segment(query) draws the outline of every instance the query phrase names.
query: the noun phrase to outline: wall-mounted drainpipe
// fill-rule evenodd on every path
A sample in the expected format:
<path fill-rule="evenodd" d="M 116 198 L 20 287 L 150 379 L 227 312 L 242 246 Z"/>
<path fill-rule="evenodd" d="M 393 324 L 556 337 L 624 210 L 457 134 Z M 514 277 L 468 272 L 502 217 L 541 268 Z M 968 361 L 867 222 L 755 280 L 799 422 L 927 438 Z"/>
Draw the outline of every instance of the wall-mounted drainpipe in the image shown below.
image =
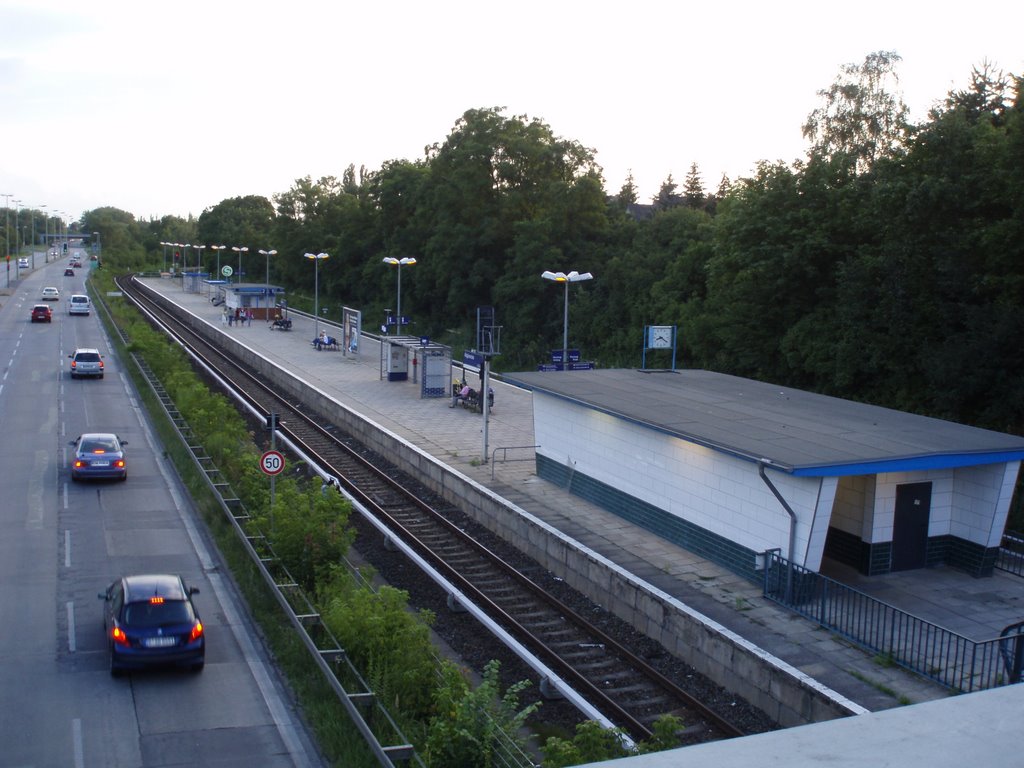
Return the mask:
<path fill-rule="evenodd" d="M 766 459 L 762 459 L 758 464 L 758 474 L 779 501 L 790 517 L 790 522 L 788 556 L 789 565 L 787 569 L 786 601 L 791 603 L 792 597 L 793 563 L 794 563 L 796 539 L 796 525 L 797 521 L 796 514 L 775 486 L 765 474 L 765 465 L 770 462 Z"/>

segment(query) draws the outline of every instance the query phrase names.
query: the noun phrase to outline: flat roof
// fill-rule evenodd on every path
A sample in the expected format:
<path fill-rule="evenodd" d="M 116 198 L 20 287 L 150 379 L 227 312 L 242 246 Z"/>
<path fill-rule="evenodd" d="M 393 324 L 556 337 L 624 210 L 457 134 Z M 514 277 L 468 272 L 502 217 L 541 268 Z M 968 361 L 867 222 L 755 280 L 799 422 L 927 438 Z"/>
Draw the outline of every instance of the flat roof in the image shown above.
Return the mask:
<path fill-rule="evenodd" d="M 808 476 L 858 475 L 990 464 L 1024 459 L 1024 438 L 876 406 L 704 370 L 597 369 L 588 371 L 518 372 L 501 375 L 506 381 L 640 424 L 672 436 L 797 475 Z"/>

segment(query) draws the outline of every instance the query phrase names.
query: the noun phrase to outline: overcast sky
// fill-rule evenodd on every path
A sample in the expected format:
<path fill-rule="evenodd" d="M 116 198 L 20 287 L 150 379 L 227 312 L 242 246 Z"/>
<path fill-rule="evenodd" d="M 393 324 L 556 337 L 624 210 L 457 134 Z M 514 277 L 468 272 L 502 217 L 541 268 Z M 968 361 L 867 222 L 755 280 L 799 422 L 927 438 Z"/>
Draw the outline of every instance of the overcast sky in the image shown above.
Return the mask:
<path fill-rule="evenodd" d="M 393 2 L 179 0 L 173 3 L 118 0 L 0 0 L 0 195 L 10 193 L 26 207 L 62 210 L 69 220 L 94 207 L 115 206 L 142 218 L 197 215 L 228 197 L 284 193 L 301 177 L 341 176 L 349 163 L 376 171 L 387 159 L 422 159 L 425 146 L 442 142 L 465 110 L 491 106 L 545 121 L 557 135 L 594 149 L 609 193 L 617 192 L 631 170 L 642 201 L 647 203 L 670 173 L 680 184 L 695 161 L 710 191 L 725 173 L 732 179 L 750 174 L 759 160 L 790 162 L 805 155 L 801 126 L 845 63 L 859 64 L 874 50 L 896 51 L 904 100 L 917 121 L 952 88 L 966 88 L 972 68 L 986 60 L 1006 72 L 1024 73 L 1024 1 L 993 0 L 973 5 L 960 2 L 759 2 L 699 3 L 653 0 L 643 3 L 561 0 Z"/>

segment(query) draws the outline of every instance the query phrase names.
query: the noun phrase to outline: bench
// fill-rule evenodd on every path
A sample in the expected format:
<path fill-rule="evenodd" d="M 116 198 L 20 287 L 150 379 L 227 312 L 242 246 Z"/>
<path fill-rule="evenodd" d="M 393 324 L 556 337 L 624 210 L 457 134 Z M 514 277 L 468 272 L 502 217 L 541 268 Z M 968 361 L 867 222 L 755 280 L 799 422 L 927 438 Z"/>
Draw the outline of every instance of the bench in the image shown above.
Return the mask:
<path fill-rule="evenodd" d="M 290 331 L 292 327 L 292 321 L 287 318 L 277 318 L 270 324 L 269 328 L 272 330 L 277 329 L 279 330 Z"/>

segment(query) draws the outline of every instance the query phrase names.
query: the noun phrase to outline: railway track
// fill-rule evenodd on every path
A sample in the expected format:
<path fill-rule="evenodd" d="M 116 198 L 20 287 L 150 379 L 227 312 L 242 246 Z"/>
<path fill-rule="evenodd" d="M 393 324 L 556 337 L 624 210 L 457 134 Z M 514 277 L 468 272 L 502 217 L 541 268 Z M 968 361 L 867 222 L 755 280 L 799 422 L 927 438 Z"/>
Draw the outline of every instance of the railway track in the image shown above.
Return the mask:
<path fill-rule="evenodd" d="M 610 635 L 552 596 L 546 589 L 530 579 L 523 569 L 504 560 L 451 520 L 460 517 L 457 510 L 425 493 L 419 492 L 394 467 L 369 453 L 359 443 L 302 411 L 302 406 L 281 398 L 249 369 L 182 323 L 133 278 L 120 278 L 117 283 L 124 293 L 223 379 L 234 392 L 264 414 L 277 413 L 279 428 L 326 471 L 338 479 L 343 489 L 387 527 L 389 535 L 404 542 L 507 632 L 635 740 L 651 739 L 654 720 L 667 713 L 679 717 L 686 727 L 687 743 L 745 735 L 741 728 L 690 694 Z"/>

